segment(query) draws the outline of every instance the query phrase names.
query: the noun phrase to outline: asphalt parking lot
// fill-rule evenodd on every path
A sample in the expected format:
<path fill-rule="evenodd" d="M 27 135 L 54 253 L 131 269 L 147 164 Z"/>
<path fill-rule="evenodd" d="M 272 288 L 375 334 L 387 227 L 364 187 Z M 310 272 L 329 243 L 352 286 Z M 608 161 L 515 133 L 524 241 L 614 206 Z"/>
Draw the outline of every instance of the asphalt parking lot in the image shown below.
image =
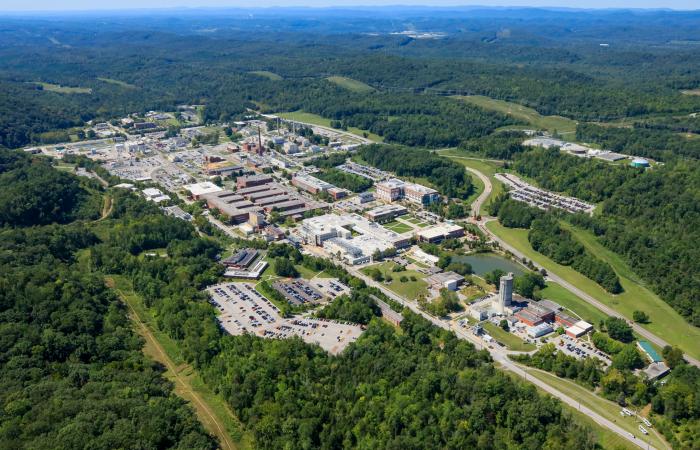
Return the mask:
<path fill-rule="evenodd" d="M 572 338 L 566 335 L 562 335 L 552 341 L 556 346 L 558 350 L 568 355 L 581 359 L 588 357 L 593 357 L 597 358 L 607 365 L 611 363 L 609 356 L 597 349 L 590 343 L 586 341 Z"/>
<path fill-rule="evenodd" d="M 280 311 L 275 305 L 254 289 L 254 285 L 250 283 L 224 283 L 207 288 L 212 303 L 220 312 L 218 319 L 224 329 L 232 335 L 240 335 L 244 333 L 250 333 L 263 338 L 287 338 L 298 336 L 308 343 L 316 344 L 330 353 L 337 354 L 360 336 L 363 330 L 359 325 L 330 320 L 301 318 L 284 318 L 280 316 Z"/>

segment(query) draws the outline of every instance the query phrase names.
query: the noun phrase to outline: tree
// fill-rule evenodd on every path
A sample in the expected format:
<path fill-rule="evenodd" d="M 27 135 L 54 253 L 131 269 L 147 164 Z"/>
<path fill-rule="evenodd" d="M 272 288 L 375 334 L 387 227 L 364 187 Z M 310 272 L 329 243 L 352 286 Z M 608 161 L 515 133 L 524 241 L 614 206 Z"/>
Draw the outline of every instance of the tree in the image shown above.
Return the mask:
<path fill-rule="evenodd" d="M 638 323 L 642 323 L 644 324 L 649 323 L 649 316 L 645 312 L 637 310 L 636 309 L 633 313 L 633 320 Z"/>
<path fill-rule="evenodd" d="M 631 370 L 640 368 L 644 366 L 644 361 L 641 355 L 634 345 L 626 345 L 619 353 L 613 356 L 612 361 L 612 366 L 621 370 Z"/>
<path fill-rule="evenodd" d="M 672 369 L 673 369 L 685 362 L 684 359 L 683 352 L 680 348 L 673 346 L 674 347 L 666 345 L 662 350 L 662 355 L 667 365 Z"/>
<path fill-rule="evenodd" d="M 606 329 L 610 337 L 618 341 L 626 343 L 634 341 L 634 337 L 632 332 L 632 328 L 627 324 L 625 320 L 620 318 L 614 317 L 609 317 L 605 322 Z"/>
<path fill-rule="evenodd" d="M 294 278 L 298 277 L 299 273 L 295 266 L 293 262 L 286 258 L 282 257 L 277 257 L 274 261 L 274 270 L 277 276 Z"/>
<path fill-rule="evenodd" d="M 507 320 L 503 319 L 499 322 L 499 326 L 505 331 L 509 331 L 509 325 Z"/>

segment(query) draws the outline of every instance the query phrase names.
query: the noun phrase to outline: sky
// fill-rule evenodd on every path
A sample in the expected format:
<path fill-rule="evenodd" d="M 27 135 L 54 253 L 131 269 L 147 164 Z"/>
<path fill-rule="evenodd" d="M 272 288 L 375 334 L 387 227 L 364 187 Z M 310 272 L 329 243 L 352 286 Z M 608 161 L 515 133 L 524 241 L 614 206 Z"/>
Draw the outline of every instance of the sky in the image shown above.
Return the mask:
<path fill-rule="evenodd" d="M 0 0 L 0 11 L 46 11 L 132 9 L 157 8 L 240 7 L 306 6 L 313 7 L 346 6 L 409 5 L 441 6 L 526 6 L 588 8 L 665 8 L 687 10 L 700 9 L 700 0 L 335 0 L 174 0 L 12 0 Z"/>

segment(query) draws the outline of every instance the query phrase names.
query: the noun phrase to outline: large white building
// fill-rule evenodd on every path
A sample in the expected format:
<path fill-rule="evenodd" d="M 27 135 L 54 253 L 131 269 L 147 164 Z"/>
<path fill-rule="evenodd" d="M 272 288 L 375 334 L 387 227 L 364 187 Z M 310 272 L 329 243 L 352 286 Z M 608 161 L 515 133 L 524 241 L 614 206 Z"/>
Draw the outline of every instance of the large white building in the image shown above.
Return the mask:
<path fill-rule="evenodd" d="M 350 264 L 358 264 L 369 262 L 376 251 L 384 251 L 391 248 L 400 249 L 410 245 L 409 239 L 355 214 L 337 215 L 333 213 L 302 220 L 301 233 L 306 242 L 321 246 L 332 255 L 337 255 L 344 259 Z"/>

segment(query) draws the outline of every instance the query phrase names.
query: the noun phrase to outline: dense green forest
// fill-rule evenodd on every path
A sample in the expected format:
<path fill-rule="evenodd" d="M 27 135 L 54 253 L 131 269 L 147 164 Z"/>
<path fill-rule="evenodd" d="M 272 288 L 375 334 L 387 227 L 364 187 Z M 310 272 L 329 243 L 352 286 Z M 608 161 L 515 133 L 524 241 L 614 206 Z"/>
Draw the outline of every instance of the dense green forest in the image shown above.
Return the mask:
<path fill-rule="evenodd" d="M 373 144 L 361 147 L 357 154 L 364 160 L 375 167 L 392 172 L 401 177 L 426 178 L 443 195 L 448 197 L 465 199 L 472 193 L 473 189 L 471 178 L 460 164 L 438 155 L 434 153 L 408 147 L 380 145 Z"/>
<path fill-rule="evenodd" d="M 606 247 L 623 256 L 634 270 L 666 301 L 696 326 L 700 326 L 700 304 L 697 300 L 697 294 L 700 290 L 700 280 L 687 274 L 700 273 L 700 247 L 694 244 L 700 241 L 700 166 L 694 161 L 673 161 L 646 171 L 624 166 L 616 166 L 566 155 L 556 150 L 535 149 L 516 157 L 512 167 L 522 174 L 534 179 L 544 188 L 567 193 L 587 201 L 602 202 L 600 213 L 591 217 L 582 215 L 569 218 L 573 223 L 590 229 Z"/>
<path fill-rule="evenodd" d="M 362 192 L 372 187 L 373 182 L 367 178 L 345 172 L 338 169 L 331 168 L 313 175 L 319 178 L 338 187 L 349 190 L 353 192 Z"/>
<path fill-rule="evenodd" d="M 172 393 L 172 385 L 161 376 L 163 369 L 141 353 L 143 341 L 133 332 L 124 307 L 106 286 L 101 274 L 88 270 L 77 255 L 98 242 L 99 238 L 81 222 L 68 222 L 77 215 L 90 194 L 80 188 L 76 177 L 55 171 L 46 161 L 31 160 L 24 155 L 0 150 L 3 190 L 14 190 L 27 182 L 14 172 L 34 175 L 46 191 L 56 193 L 73 193 L 46 213 L 29 216 L 17 214 L 0 229 L 0 335 L 3 343 L 0 355 L 0 382 L 3 387 L 0 397 L 0 448 L 151 448 L 214 449 L 217 445 L 203 430 L 190 408 Z M 32 205 L 48 199 L 39 189 L 32 189 L 23 197 Z"/>

